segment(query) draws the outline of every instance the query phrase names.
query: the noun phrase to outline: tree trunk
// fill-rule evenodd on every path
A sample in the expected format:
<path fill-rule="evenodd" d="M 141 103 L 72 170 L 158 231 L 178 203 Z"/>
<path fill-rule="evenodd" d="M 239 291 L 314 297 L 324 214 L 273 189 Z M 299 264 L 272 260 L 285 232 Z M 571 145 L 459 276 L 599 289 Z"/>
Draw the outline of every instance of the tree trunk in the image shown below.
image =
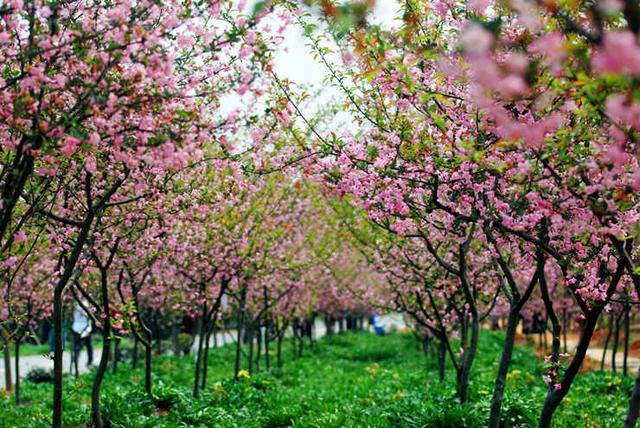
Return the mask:
<path fill-rule="evenodd" d="M 609 318 L 608 330 L 603 349 L 602 357 L 600 367 L 600 371 L 604 371 L 604 367 L 606 359 L 606 355 L 611 336 L 612 335 L 614 318 L 613 312 L 611 312 Z"/>
<path fill-rule="evenodd" d="M 202 371 L 201 388 L 203 391 L 206 387 L 206 383 L 208 374 L 208 359 L 210 346 L 211 330 L 208 322 L 207 322 L 205 331 L 206 331 L 205 345 L 203 358 Z"/>
<path fill-rule="evenodd" d="M 568 329 L 568 321 L 567 312 L 565 308 L 563 311 L 563 349 L 564 353 L 568 353 L 567 341 Z"/>
<path fill-rule="evenodd" d="M 298 356 L 301 357 L 303 356 L 304 346 L 304 336 L 303 338 L 302 332 L 300 332 L 301 334 L 298 335 L 299 342 L 298 351 Z"/>
<path fill-rule="evenodd" d="M 586 355 L 587 350 L 595 329 L 597 322 L 598 315 L 592 314 L 585 322 L 579 342 L 574 356 L 566 370 L 564 376 L 560 385 L 560 389 L 550 388 L 545 399 L 539 418 L 538 428 L 546 428 L 550 427 L 554 412 L 568 392 L 573 382 Z"/>
<path fill-rule="evenodd" d="M 461 367 L 459 390 L 459 397 L 461 404 L 467 403 L 468 399 L 469 382 L 471 370 L 475 357 L 477 349 L 479 332 L 479 324 L 477 314 L 472 314 L 471 325 L 471 341 L 469 346 L 466 350 L 463 359 Z"/>
<path fill-rule="evenodd" d="M 201 313 L 198 342 L 198 347 L 195 364 L 194 380 L 193 397 L 197 399 L 199 395 L 200 377 L 201 365 L 204 343 L 206 334 L 205 332 L 206 328 L 206 324 L 207 306 L 205 301 L 202 306 Z"/>
<path fill-rule="evenodd" d="M 628 373 L 628 354 L 630 337 L 630 319 L 629 314 L 630 308 L 629 304 L 625 304 L 624 311 L 624 340 L 623 363 L 623 374 L 626 376 Z"/>
<path fill-rule="evenodd" d="M 612 350 L 611 365 L 612 363 L 612 370 L 614 373 L 617 372 L 617 367 L 615 359 L 618 349 L 620 330 L 623 313 L 622 311 L 617 318 L 615 323 L 614 340 Z"/>
<path fill-rule="evenodd" d="M 142 345 L 145 347 L 145 390 L 146 394 L 150 397 L 152 393 L 151 373 L 152 367 L 152 349 L 151 340 L 152 340 L 150 331 L 148 332 L 147 343 Z"/>
<path fill-rule="evenodd" d="M 639 369 L 636 377 L 632 394 L 630 398 L 629 407 L 626 419 L 625 418 L 624 428 L 635 428 L 640 412 L 640 369 Z"/>
<path fill-rule="evenodd" d="M 282 368 L 282 343 L 284 336 L 284 330 L 283 332 L 278 334 L 277 341 L 277 352 L 276 356 L 277 362 L 277 368 L 280 369 Z"/>
<path fill-rule="evenodd" d="M 102 428 L 103 424 L 101 416 L 100 401 L 100 391 L 102 382 L 108 366 L 111 347 L 111 342 L 110 321 L 108 317 L 103 320 L 103 348 L 99 364 L 96 371 L 92 388 L 91 400 L 92 410 L 92 422 L 94 428 Z"/>
<path fill-rule="evenodd" d="M 446 354 L 446 345 L 444 339 L 440 338 L 438 348 L 438 377 L 441 382 L 444 382 L 445 378 Z"/>
<path fill-rule="evenodd" d="M 235 357 L 234 378 L 237 383 L 238 379 L 239 381 L 238 374 L 240 370 L 241 358 L 242 334 L 242 331 L 244 323 L 244 314 L 245 310 L 244 305 L 244 298 L 246 294 L 246 291 L 243 291 L 241 298 L 240 303 L 238 310 L 237 325 L 237 331 L 236 350 Z"/>
<path fill-rule="evenodd" d="M 112 369 L 112 373 L 115 374 L 117 373 L 117 368 L 118 362 L 120 358 L 120 340 L 121 339 L 117 338 L 113 340 L 114 344 L 113 354 Z"/>
<path fill-rule="evenodd" d="M 269 372 L 271 371 L 270 352 L 269 345 L 270 347 L 270 323 L 267 323 L 267 325 L 265 329 L 264 339 L 265 351 L 265 366 L 267 371 Z"/>
<path fill-rule="evenodd" d="M 293 357 L 295 360 L 298 356 L 297 349 L 297 331 L 294 323 L 291 327 L 292 329 L 292 338 L 291 336 L 292 344 L 292 351 Z"/>
<path fill-rule="evenodd" d="M 54 294 L 53 308 L 54 340 L 54 382 L 53 405 L 53 411 L 52 428 L 62 428 L 62 424 L 63 376 L 63 363 L 62 354 L 63 350 L 62 335 L 63 322 L 62 315 L 63 310 L 62 299 L 62 287 L 56 287 Z"/>
<path fill-rule="evenodd" d="M 3 352 L 4 358 L 5 380 L 5 391 L 11 391 L 13 386 L 12 377 L 11 359 L 10 352 L 10 348 L 9 344 L 5 342 Z"/>
<path fill-rule="evenodd" d="M 92 407 L 92 420 L 94 428 L 103 428 L 103 422 L 101 417 L 100 394 L 101 385 L 108 366 L 110 355 L 112 338 L 110 312 L 110 308 L 108 292 L 107 272 L 106 268 L 101 270 L 101 280 L 102 310 L 104 317 L 102 321 L 103 341 L 103 348 L 99 364 L 96 371 L 92 387 L 91 401 Z"/>
<path fill-rule="evenodd" d="M 259 373 L 261 369 L 260 367 L 260 363 L 262 351 L 262 329 L 259 325 L 256 331 L 256 355 L 255 362 L 256 372 Z"/>
<path fill-rule="evenodd" d="M 137 369 L 138 355 L 138 340 L 136 336 L 134 335 L 133 339 L 134 341 L 132 355 L 132 360 L 131 365 L 133 369 Z"/>
<path fill-rule="evenodd" d="M 518 322 L 518 311 L 511 310 L 508 316 L 505 337 L 505 342 L 503 348 L 500 362 L 492 397 L 488 428 L 498 428 L 500 425 L 500 420 L 501 408 L 503 400 L 507 374 L 509 369 L 514 347 L 516 333 Z"/>
<path fill-rule="evenodd" d="M 20 339 L 17 339 L 15 343 L 15 354 L 14 358 L 15 366 L 15 402 L 18 407 L 20 404 L 20 392 L 21 394 L 20 385 L 20 369 L 19 365 L 20 355 Z"/>
<path fill-rule="evenodd" d="M 179 335 L 180 332 L 178 327 L 178 323 L 175 318 L 172 318 L 171 329 L 171 333 L 173 352 L 174 356 L 180 356 L 181 354 Z"/>
<path fill-rule="evenodd" d="M 251 322 L 246 327 L 247 336 L 248 354 L 247 358 L 248 368 L 248 373 L 253 374 L 254 363 L 253 359 L 254 349 L 254 328 Z"/>

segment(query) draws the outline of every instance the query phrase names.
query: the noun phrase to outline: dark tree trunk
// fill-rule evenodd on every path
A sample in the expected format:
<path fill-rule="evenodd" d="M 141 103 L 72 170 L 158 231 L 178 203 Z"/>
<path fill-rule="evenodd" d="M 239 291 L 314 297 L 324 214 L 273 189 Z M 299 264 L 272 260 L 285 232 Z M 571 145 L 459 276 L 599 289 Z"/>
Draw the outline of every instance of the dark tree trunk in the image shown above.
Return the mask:
<path fill-rule="evenodd" d="M 617 318 L 615 323 L 614 340 L 612 348 L 612 354 L 611 358 L 612 370 L 614 373 L 617 372 L 617 367 L 615 358 L 618 350 L 620 330 L 623 313 L 622 311 Z"/>
<path fill-rule="evenodd" d="M 235 359 L 234 374 L 234 378 L 237 382 L 239 380 L 238 375 L 240 368 L 241 361 L 242 331 L 244 323 L 244 315 L 245 310 L 244 306 L 244 302 L 246 294 L 246 291 L 243 290 L 238 310 L 237 325 L 237 333 L 236 348 Z"/>
<path fill-rule="evenodd" d="M 271 325 L 269 321 L 265 329 L 264 341 L 265 343 L 265 366 L 267 371 L 269 372 L 271 371 L 270 352 L 269 346 L 270 346 L 270 330 Z"/>
<path fill-rule="evenodd" d="M 254 371 L 254 363 L 253 359 L 254 351 L 254 328 L 251 322 L 249 322 L 246 328 L 247 335 L 248 355 L 247 357 L 248 371 L 252 375 Z"/>
<path fill-rule="evenodd" d="M 211 334 L 211 330 L 208 321 L 207 323 L 205 345 L 203 358 L 202 371 L 201 388 L 203 391 L 206 387 L 207 378 L 208 374 L 208 360 L 210 345 Z"/>
<path fill-rule="evenodd" d="M 640 369 L 639 369 L 636 377 L 632 394 L 630 398 L 629 407 L 626 419 L 625 420 L 624 428 L 636 428 L 637 421 L 640 414 Z"/>
<path fill-rule="evenodd" d="M 292 354 L 294 359 L 298 357 L 297 348 L 297 331 L 295 325 L 292 325 L 291 330 L 292 328 L 292 335 L 291 339 L 292 345 Z"/>
<path fill-rule="evenodd" d="M 62 335 L 63 322 L 62 317 L 63 308 L 62 301 L 62 293 L 63 287 L 56 287 L 54 293 L 53 309 L 54 339 L 54 382 L 53 405 L 53 411 L 52 428 L 62 428 L 63 372 L 63 363 L 62 354 L 63 350 Z"/>
<path fill-rule="evenodd" d="M 205 301 L 202 306 L 199 327 L 198 347 L 195 364 L 194 381 L 193 394 L 194 398 L 198 398 L 199 394 L 200 378 L 203 350 L 204 344 L 206 337 L 206 332 L 205 334 L 206 326 L 207 305 Z"/>
<path fill-rule="evenodd" d="M 606 355 L 608 347 L 613 330 L 614 316 L 613 312 L 611 312 L 609 317 L 609 321 L 607 334 L 604 345 L 600 367 L 600 371 L 604 371 L 604 367 L 606 359 Z"/>
<path fill-rule="evenodd" d="M 261 369 L 260 364 L 261 357 L 262 351 L 262 333 L 261 328 L 262 327 L 258 326 L 256 332 L 256 355 L 255 362 L 256 372 L 259 373 Z"/>
<path fill-rule="evenodd" d="M 623 372 L 625 376 L 628 374 L 628 354 L 630 337 L 630 319 L 629 314 L 630 308 L 629 304 L 625 304 L 624 311 L 624 339 L 623 362 Z"/>
<path fill-rule="evenodd" d="M 148 332 L 147 343 L 142 343 L 145 348 L 145 391 L 148 396 L 151 396 L 152 392 L 152 383 L 151 379 L 152 369 L 152 351 L 151 340 L 152 340 L 150 331 Z"/>
<path fill-rule="evenodd" d="M 171 329 L 171 335 L 172 341 L 173 353 L 176 357 L 181 355 L 181 349 L 179 337 L 180 330 L 179 329 L 178 320 L 177 322 L 175 318 L 172 318 Z"/>
<path fill-rule="evenodd" d="M 103 320 L 103 348 L 99 364 L 96 371 L 92 388 L 91 400 L 92 410 L 92 422 L 94 428 L 102 428 L 103 424 L 101 416 L 100 393 L 101 385 L 108 366 L 111 347 L 110 326 L 110 321 L 108 317 Z"/>
<path fill-rule="evenodd" d="M 100 390 L 102 382 L 108 366 L 110 356 L 112 336 L 111 327 L 110 309 L 107 277 L 108 273 L 106 268 L 101 268 L 101 285 L 102 311 L 105 316 L 102 321 L 103 348 L 99 364 L 96 371 L 92 387 L 91 401 L 92 409 L 92 420 L 94 428 L 103 428 L 103 423 L 101 415 Z"/>
<path fill-rule="evenodd" d="M 335 322 L 332 317 L 324 317 L 325 326 L 326 332 L 326 336 L 328 337 L 333 336 L 335 332 L 334 331 Z"/>
<path fill-rule="evenodd" d="M 276 356 L 277 362 L 277 368 L 280 369 L 282 368 L 282 344 L 284 336 L 284 330 L 283 332 L 278 334 L 277 341 L 277 352 Z"/>
<path fill-rule="evenodd" d="M 470 343 L 464 354 L 461 366 L 459 389 L 458 393 L 460 401 L 464 405 L 468 400 L 469 383 L 471 370 L 475 357 L 478 345 L 479 325 L 477 315 L 472 315 L 471 324 L 471 338 Z"/>
<path fill-rule="evenodd" d="M 303 356 L 304 346 L 304 339 L 302 330 L 300 328 L 298 336 L 298 357 L 302 357 Z"/>
<path fill-rule="evenodd" d="M 134 341 L 132 355 L 132 360 L 131 364 L 133 369 L 137 369 L 138 355 L 138 340 L 136 336 L 134 335 L 133 339 Z"/>
<path fill-rule="evenodd" d="M 507 321 L 505 336 L 505 342 L 503 348 L 495 383 L 491 404 L 490 415 L 488 427 L 493 428 L 498 428 L 500 425 L 500 420 L 501 408 L 504 396 L 504 392 L 506 385 L 506 379 L 512 357 L 517 327 L 519 320 L 519 310 L 515 311 L 511 310 L 509 314 Z"/>
<path fill-rule="evenodd" d="M 117 371 L 118 362 L 120 358 L 120 338 L 115 338 L 114 341 L 113 357 L 112 366 L 112 373 L 116 375 Z"/>
<path fill-rule="evenodd" d="M 597 322 L 597 316 L 593 315 L 587 318 L 583 327 L 581 336 L 574 356 L 566 370 L 559 390 L 550 388 L 547 394 L 539 419 L 539 428 L 546 428 L 550 427 L 552 418 L 555 411 L 563 399 L 569 391 L 571 385 L 586 355 L 587 350 L 595 329 Z"/>
<path fill-rule="evenodd" d="M 564 353 L 568 352 L 567 342 L 568 328 L 568 322 L 567 311 L 565 308 L 563 311 L 563 349 Z"/>
<path fill-rule="evenodd" d="M 18 339 L 15 343 L 15 354 L 14 358 L 15 366 L 15 402 L 19 407 L 21 398 L 20 372 L 19 362 L 20 360 L 20 340 Z"/>
<path fill-rule="evenodd" d="M 11 391 L 13 386 L 12 377 L 11 359 L 10 352 L 10 346 L 6 342 L 3 351 L 4 358 L 5 378 L 5 391 Z"/>
<path fill-rule="evenodd" d="M 438 345 L 438 377 L 441 382 L 444 382 L 445 378 L 446 358 L 446 345 L 444 339 L 440 338 Z"/>

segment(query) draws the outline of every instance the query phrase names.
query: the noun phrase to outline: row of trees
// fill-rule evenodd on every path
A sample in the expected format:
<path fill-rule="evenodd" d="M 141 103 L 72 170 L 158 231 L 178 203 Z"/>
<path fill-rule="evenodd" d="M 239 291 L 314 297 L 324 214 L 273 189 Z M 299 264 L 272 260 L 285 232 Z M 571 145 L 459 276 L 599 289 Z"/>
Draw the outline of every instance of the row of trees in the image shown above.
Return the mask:
<path fill-rule="evenodd" d="M 544 379 L 549 389 L 540 412 L 539 427 L 550 427 L 554 412 L 569 392 L 603 313 L 638 303 L 640 284 L 638 261 L 638 194 L 640 179 L 638 160 L 638 70 L 640 9 L 634 1 L 566 3 L 561 2 L 411 1 L 402 4 L 402 23 L 393 28 L 366 24 L 367 12 L 357 5 L 340 8 L 321 2 L 321 25 L 309 16 L 297 17 L 318 60 L 328 68 L 328 80 L 344 94 L 347 111 L 356 124 L 340 134 L 329 132 L 302 115 L 304 99 L 291 85 L 282 87 L 282 94 L 297 107 L 299 129 L 312 129 L 307 144 L 295 153 L 305 171 L 347 202 L 338 213 L 359 243 L 362 255 L 386 277 L 391 298 L 386 305 L 408 313 L 419 327 L 439 342 L 441 368 L 447 355 L 457 374 L 459 401 L 468 401 L 469 380 L 476 353 L 480 324 L 490 316 L 504 316 L 506 336 L 493 393 L 488 426 L 499 427 L 501 408 L 518 322 L 535 314 L 549 321 L 552 338 Z M 577 348 L 572 355 L 563 355 L 561 338 L 572 318 L 581 326 Z M 630 399 L 626 427 L 635 427 L 640 407 L 640 376 Z M 454 337 L 462 344 L 459 351 L 452 345 Z"/>
<path fill-rule="evenodd" d="M 276 100 L 271 106 L 271 51 L 279 44 L 282 23 L 291 19 L 288 9 L 261 2 L 248 11 L 230 2 L 70 1 L 5 1 L 0 7 L 0 261 L 3 301 L 0 310 L 3 344 L 16 346 L 15 395 L 19 403 L 19 346 L 35 322 L 51 317 L 55 336 L 53 409 L 52 426 L 62 427 L 63 377 L 63 318 L 70 301 L 82 305 L 102 334 L 103 351 L 94 377 L 91 401 L 93 426 L 101 427 L 100 391 L 114 343 L 124 336 L 132 337 L 145 351 L 145 391 L 152 394 L 152 318 L 157 313 L 170 320 L 187 315 L 198 319 L 199 329 L 193 395 L 206 387 L 209 340 L 222 316 L 236 316 L 237 347 L 235 377 L 242 367 L 242 343 L 248 343 L 248 371 L 255 367 L 254 345 L 276 340 L 280 365 L 280 346 L 288 325 L 300 336 L 301 324 L 315 312 L 340 313 L 360 306 L 336 292 L 342 282 L 358 288 L 358 270 L 368 269 L 361 257 L 341 241 L 315 186 L 300 177 L 288 177 L 280 173 L 259 174 L 261 159 L 274 156 L 288 122 L 288 106 Z M 257 122 L 268 128 L 266 133 L 249 132 Z M 264 339 L 255 336 L 267 331 Z"/>
<path fill-rule="evenodd" d="M 488 425 L 498 427 L 518 322 L 541 316 L 551 324 L 552 343 L 544 380 L 549 386 L 538 424 L 547 428 L 578 373 L 603 313 L 637 304 L 640 297 L 637 236 L 639 175 L 637 149 L 640 10 L 633 1 L 579 4 L 503 2 L 407 1 L 398 28 L 367 25 L 367 7 L 359 3 L 338 7 L 323 1 L 313 19 L 292 3 L 257 2 L 250 12 L 229 2 L 70 2 L 13 0 L 0 5 L 0 157 L 0 261 L 3 289 L 2 325 L 4 342 L 18 345 L 34 321 L 52 315 L 55 334 L 53 427 L 62 427 L 62 331 L 65 300 L 82 301 L 103 334 L 104 352 L 96 372 L 92 397 L 93 425 L 101 427 L 100 390 L 113 340 L 132 334 L 145 350 L 145 389 L 151 394 L 151 311 L 173 319 L 185 313 L 200 319 L 193 395 L 205 387 L 209 340 L 222 314 L 237 318 L 236 378 L 241 369 L 243 336 L 247 338 L 248 369 L 253 371 L 263 334 L 280 344 L 289 326 L 298 340 L 313 313 L 325 315 L 329 326 L 346 311 L 363 314 L 370 306 L 406 312 L 423 334 L 437 344 L 442 379 L 447 358 L 456 372 L 459 401 L 466 402 L 482 321 L 497 317 L 505 319 L 505 341 L 494 388 Z M 317 59 L 328 68 L 328 80 L 341 90 L 350 122 L 340 134 L 324 129 L 337 123 L 304 116 L 305 94 L 274 74 L 270 53 L 279 46 L 281 22 L 300 24 Z M 560 346 L 572 318 L 581 331 L 576 352 L 567 357 Z M 635 426 L 640 410 L 640 376 L 630 400 L 626 427 Z"/>

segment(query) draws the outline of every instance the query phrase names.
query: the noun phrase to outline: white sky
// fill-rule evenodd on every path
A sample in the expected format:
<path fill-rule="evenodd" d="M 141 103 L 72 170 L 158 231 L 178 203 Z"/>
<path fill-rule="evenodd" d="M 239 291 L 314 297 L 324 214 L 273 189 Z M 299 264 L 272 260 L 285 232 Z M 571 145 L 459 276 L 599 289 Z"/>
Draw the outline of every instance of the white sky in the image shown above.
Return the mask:
<path fill-rule="evenodd" d="M 279 76 L 287 78 L 297 84 L 320 85 L 325 74 L 326 70 L 323 66 L 314 60 L 310 52 L 310 48 L 305 45 L 306 41 L 301 28 L 296 25 L 292 25 L 286 29 L 284 37 L 283 49 L 274 55 L 274 62 L 275 70 Z M 386 27 L 397 25 L 396 18 L 399 12 L 399 6 L 396 0 L 377 0 L 372 14 L 369 19 L 369 22 L 377 23 Z"/>

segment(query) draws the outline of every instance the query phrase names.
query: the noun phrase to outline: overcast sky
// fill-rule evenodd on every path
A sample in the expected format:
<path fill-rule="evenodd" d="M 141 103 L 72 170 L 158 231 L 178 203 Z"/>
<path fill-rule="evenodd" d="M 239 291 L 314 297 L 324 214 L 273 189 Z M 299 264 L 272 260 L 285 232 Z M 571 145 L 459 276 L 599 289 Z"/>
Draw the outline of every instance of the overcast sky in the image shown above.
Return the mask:
<path fill-rule="evenodd" d="M 276 53 L 274 60 L 276 72 L 279 76 L 287 78 L 297 84 L 307 84 L 319 86 L 325 74 L 326 69 L 312 58 L 309 47 L 305 45 L 305 39 L 301 28 L 296 25 L 292 25 L 285 31 L 285 40 L 283 44 L 283 49 Z M 396 18 L 399 12 L 399 7 L 396 0 L 377 0 L 374 10 L 368 21 L 389 27 L 397 24 Z"/>

